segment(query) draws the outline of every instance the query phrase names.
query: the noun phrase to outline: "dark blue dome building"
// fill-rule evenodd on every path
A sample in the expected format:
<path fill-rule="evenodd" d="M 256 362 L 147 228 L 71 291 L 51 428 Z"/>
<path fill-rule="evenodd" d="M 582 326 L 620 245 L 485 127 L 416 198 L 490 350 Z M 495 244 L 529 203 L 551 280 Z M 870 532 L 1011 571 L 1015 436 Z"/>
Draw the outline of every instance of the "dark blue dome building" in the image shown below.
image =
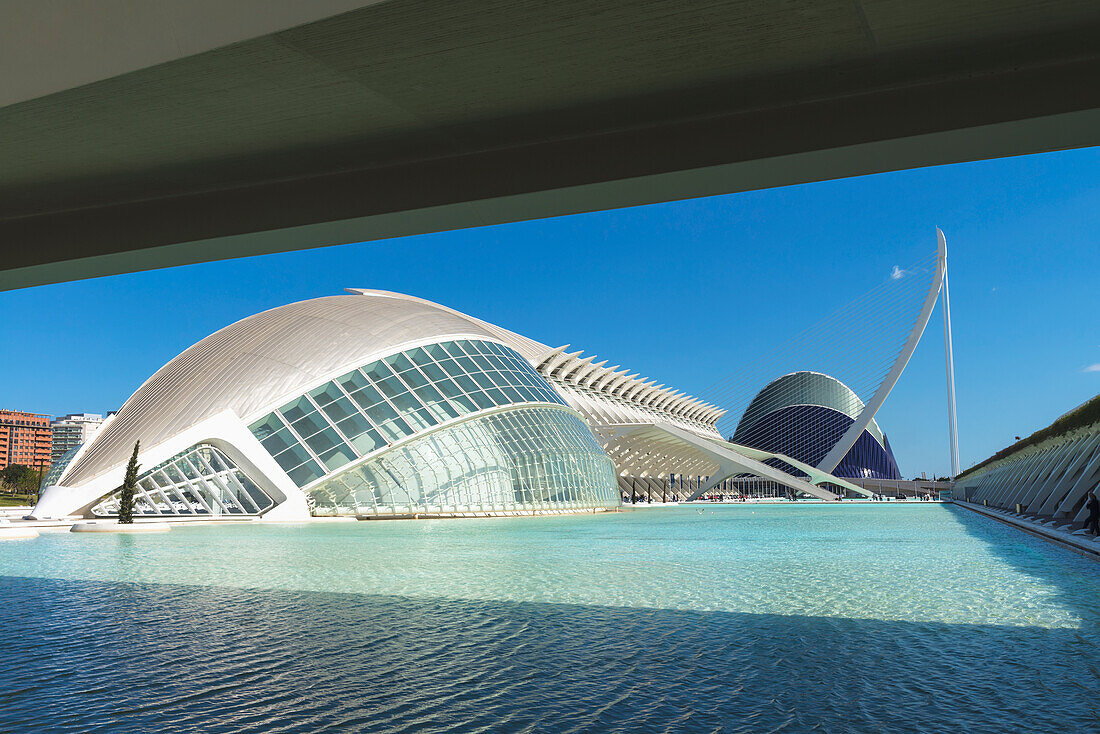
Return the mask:
<path fill-rule="evenodd" d="M 743 415 L 732 438 L 733 443 L 789 456 L 816 467 L 852 424 L 865 405 L 852 390 L 838 380 L 822 373 L 802 371 L 784 375 L 765 386 L 752 400 Z M 888 440 L 873 419 L 832 473 L 837 477 L 858 478 L 901 479 L 900 473 Z"/>

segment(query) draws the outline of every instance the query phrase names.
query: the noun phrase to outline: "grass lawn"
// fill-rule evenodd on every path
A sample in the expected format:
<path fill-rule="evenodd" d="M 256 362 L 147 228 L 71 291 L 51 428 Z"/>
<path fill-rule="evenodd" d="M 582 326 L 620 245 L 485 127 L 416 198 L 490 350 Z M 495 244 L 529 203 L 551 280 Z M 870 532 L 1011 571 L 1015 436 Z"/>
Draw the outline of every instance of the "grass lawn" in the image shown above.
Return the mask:
<path fill-rule="evenodd" d="M 0 507 L 9 507 L 33 505 L 35 500 L 35 495 L 0 495 Z"/>

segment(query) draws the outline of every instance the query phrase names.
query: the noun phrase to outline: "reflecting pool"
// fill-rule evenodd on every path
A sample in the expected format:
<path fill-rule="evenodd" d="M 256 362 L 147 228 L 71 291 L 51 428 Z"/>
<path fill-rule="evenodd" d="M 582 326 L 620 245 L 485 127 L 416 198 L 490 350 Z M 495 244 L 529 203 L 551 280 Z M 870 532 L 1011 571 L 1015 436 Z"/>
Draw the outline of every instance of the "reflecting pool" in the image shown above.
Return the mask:
<path fill-rule="evenodd" d="M 0 545 L 0 732 L 13 731 L 634 731 L 1097 731 L 1100 712 L 1100 564 L 962 509 L 917 502 L 909 505 L 789 505 L 648 509 L 616 514 L 504 519 L 353 522 L 177 528 L 167 534 L 120 536 L 53 533 Z"/>

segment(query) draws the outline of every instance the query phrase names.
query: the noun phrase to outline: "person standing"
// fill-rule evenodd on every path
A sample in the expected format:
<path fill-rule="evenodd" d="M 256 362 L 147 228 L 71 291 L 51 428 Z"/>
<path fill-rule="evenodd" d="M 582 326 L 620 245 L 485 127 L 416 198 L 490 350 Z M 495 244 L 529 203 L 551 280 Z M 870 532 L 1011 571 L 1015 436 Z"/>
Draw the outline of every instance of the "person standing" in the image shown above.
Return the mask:
<path fill-rule="evenodd" d="M 1097 489 L 1090 494 L 1087 504 L 1089 512 L 1086 524 L 1087 530 L 1093 535 L 1100 535 L 1100 500 L 1097 496 Z"/>

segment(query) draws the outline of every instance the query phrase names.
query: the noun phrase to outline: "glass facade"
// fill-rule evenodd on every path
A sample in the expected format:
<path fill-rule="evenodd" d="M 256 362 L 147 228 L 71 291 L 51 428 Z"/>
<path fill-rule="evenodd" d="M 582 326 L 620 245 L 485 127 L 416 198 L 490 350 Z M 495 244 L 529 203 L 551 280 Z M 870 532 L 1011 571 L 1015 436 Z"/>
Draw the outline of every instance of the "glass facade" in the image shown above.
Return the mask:
<path fill-rule="evenodd" d="M 586 425 L 570 411 L 550 407 L 525 407 L 478 417 L 423 436 L 346 471 L 334 475 L 308 489 L 315 515 L 374 515 L 520 511 L 612 507 L 620 504 L 614 467 Z"/>
<path fill-rule="evenodd" d="M 41 481 L 40 486 L 40 491 L 44 490 L 44 488 L 55 484 L 84 443 L 80 443 L 64 452 L 52 465 Z"/>
<path fill-rule="evenodd" d="M 408 349 L 364 365 L 311 390 L 251 424 L 248 428 L 297 486 L 305 490 L 314 515 L 358 515 L 477 512 L 613 506 L 618 504 L 614 468 L 586 425 L 521 355 L 506 346 L 485 340 L 452 340 Z M 499 408 L 511 409 L 481 416 L 475 414 Z"/>
<path fill-rule="evenodd" d="M 381 359 L 351 371 L 287 403 L 248 427 L 298 487 L 303 487 L 353 461 L 397 441 L 454 418 L 491 408 L 527 403 L 550 403 L 566 405 L 552 387 L 514 350 L 494 342 L 475 340 L 455 340 L 413 348 Z"/>
<path fill-rule="evenodd" d="M 140 475 L 135 496 L 134 515 L 193 515 L 197 516 L 252 515 L 260 514 L 273 506 L 275 502 L 250 479 L 220 450 L 207 444 L 200 444 L 190 448 Z M 113 516 L 118 514 L 119 489 L 98 503 L 91 511 L 95 516 Z"/>

